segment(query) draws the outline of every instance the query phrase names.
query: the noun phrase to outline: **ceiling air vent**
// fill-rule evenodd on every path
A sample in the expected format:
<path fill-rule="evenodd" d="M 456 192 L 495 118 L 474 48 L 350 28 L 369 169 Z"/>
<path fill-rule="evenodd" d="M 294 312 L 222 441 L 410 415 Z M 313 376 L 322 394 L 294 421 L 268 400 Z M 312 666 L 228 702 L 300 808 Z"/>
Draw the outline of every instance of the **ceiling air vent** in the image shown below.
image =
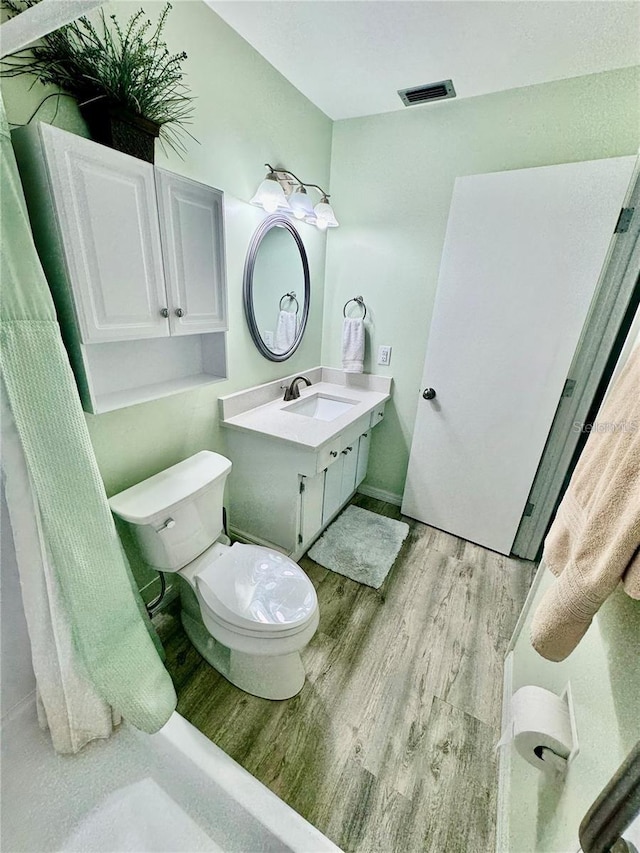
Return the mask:
<path fill-rule="evenodd" d="M 457 96 L 451 79 L 450 80 L 399 90 L 398 93 L 406 107 L 437 100 L 453 98 Z"/>

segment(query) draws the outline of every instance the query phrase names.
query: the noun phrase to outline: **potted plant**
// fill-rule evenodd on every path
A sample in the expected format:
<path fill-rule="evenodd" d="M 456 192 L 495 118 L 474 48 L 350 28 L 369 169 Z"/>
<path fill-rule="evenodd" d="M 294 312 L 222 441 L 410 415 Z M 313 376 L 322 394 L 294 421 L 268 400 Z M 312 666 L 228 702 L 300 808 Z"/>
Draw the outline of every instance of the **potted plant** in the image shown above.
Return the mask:
<path fill-rule="evenodd" d="M 57 85 L 60 90 L 76 99 L 94 140 L 150 162 L 154 160 L 154 142 L 157 137 L 178 152 L 184 151 L 183 133 L 191 136 L 185 126 L 190 123 L 193 110 L 192 97 L 182 81 L 182 65 L 187 53 L 170 54 L 161 36 L 171 6 L 168 2 L 154 27 L 141 8 L 122 27 L 114 13 L 106 18 L 102 9 L 97 25 L 84 17 L 47 35 L 35 46 L 8 56 L 2 62 L 2 76 L 31 74 L 41 82 Z M 1 0 L 12 17 L 40 0 Z"/>

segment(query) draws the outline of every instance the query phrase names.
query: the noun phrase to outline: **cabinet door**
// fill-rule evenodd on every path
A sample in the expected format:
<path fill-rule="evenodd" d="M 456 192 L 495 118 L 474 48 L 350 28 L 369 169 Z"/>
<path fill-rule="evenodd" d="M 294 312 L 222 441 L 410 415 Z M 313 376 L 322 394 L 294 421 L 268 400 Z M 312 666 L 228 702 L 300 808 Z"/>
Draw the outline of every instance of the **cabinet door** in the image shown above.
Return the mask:
<path fill-rule="evenodd" d="M 356 443 L 343 449 L 342 453 L 343 459 L 343 466 L 341 488 L 340 505 L 344 504 L 349 498 L 355 489 L 358 457 L 358 448 Z"/>
<path fill-rule="evenodd" d="M 360 436 L 358 443 L 358 453 L 355 488 L 362 483 L 366 476 L 369 455 L 370 441 L 370 430 Z"/>
<path fill-rule="evenodd" d="M 218 190 L 160 169 L 156 169 L 161 237 L 169 302 L 171 335 L 214 332 L 227 329 L 226 280 L 223 221 L 223 193 Z"/>
<path fill-rule="evenodd" d="M 41 125 L 41 135 L 57 212 L 82 340 L 86 343 L 167 336 L 169 331 L 168 321 L 161 315 L 166 303 L 153 167 L 149 164 L 83 138 L 47 125 Z"/>
<path fill-rule="evenodd" d="M 328 467 L 325 474 L 324 493 L 322 517 L 322 525 L 326 524 L 334 513 L 338 510 L 341 504 L 342 488 L 342 475 L 344 464 L 344 457 L 341 453 L 335 462 Z"/>
<path fill-rule="evenodd" d="M 323 521 L 323 504 L 325 472 L 323 471 L 313 477 L 301 477 L 300 527 L 298 541 L 299 545 L 309 542 L 321 529 Z"/>

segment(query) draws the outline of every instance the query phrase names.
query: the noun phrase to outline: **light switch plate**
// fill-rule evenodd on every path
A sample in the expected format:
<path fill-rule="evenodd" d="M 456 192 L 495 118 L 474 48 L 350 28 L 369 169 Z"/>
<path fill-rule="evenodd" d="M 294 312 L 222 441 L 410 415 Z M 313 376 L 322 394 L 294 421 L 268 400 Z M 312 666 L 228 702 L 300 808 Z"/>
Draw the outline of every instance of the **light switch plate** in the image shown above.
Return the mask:
<path fill-rule="evenodd" d="M 378 365 L 388 366 L 390 364 L 392 347 L 385 345 L 381 345 L 378 349 L 378 359 L 377 361 Z"/>

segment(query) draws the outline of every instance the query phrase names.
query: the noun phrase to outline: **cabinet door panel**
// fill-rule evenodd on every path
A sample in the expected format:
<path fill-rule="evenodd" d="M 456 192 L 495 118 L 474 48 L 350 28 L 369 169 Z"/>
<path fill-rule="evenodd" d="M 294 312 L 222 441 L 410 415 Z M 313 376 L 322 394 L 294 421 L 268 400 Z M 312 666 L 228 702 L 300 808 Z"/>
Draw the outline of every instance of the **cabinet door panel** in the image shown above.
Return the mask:
<path fill-rule="evenodd" d="M 55 203 L 58 211 L 66 261 L 74 294 L 82 340 L 87 343 L 165 336 L 169 334 L 168 322 L 160 313 L 166 302 L 153 169 L 151 165 L 90 141 L 43 125 L 42 136 Z"/>
<path fill-rule="evenodd" d="M 227 329 L 226 284 L 223 221 L 223 193 L 218 190 L 157 168 L 156 175 L 158 193 L 161 235 L 169 300 L 171 334 L 184 334 L 203 333 Z"/>
<path fill-rule="evenodd" d="M 342 477 L 344 458 L 341 454 L 335 462 L 326 469 L 325 479 L 322 521 L 323 525 L 327 523 L 331 516 L 337 511 L 341 504 L 342 488 Z"/>
<path fill-rule="evenodd" d="M 370 443 L 370 432 L 368 431 L 360 436 L 358 444 L 358 452 L 356 476 L 356 480 L 355 485 L 356 487 L 362 483 L 366 476 L 368 462 Z"/>
<path fill-rule="evenodd" d="M 299 544 L 304 544 L 310 541 L 320 530 L 322 526 L 325 471 L 323 471 L 313 477 L 302 477 L 304 489 L 301 493 L 300 523 Z"/>
<path fill-rule="evenodd" d="M 357 445 L 350 445 L 351 449 L 345 447 L 346 453 L 343 452 L 343 468 L 342 475 L 340 504 L 345 503 L 355 489 L 357 465 L 358 460 Z"/>

